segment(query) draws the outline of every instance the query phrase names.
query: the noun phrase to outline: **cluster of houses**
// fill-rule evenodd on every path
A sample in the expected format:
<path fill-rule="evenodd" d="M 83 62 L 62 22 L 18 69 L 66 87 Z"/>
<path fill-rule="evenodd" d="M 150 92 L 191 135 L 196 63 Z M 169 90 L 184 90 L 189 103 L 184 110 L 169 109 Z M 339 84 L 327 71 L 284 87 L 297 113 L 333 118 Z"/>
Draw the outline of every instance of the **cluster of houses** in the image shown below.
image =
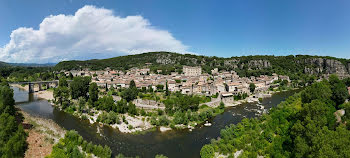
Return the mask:
<path fill-rule="evenodd" d="M 96 82 L 100 87 L 128 88 L 131 80 L 134 80 L 138 88 L 152 88 L 157 91 L 157 87 L 161 87 L 165 89 L 167 83 L 169 91 L 175 92 L 179 91 L 184 94 L 192 94 L 211 95 L 220 94 L 223 96 L 231 96 L 245 93 L 250 94 L 249 84 L 254 83 L 256 87 L 255 92 L 266 91 L 269 87 L 277 86 L 272 83 L 279 79 L 290 81 L 288 76 L 282 76 L 275 74 L 271 76 L 263 75 L 259 77 L 239 77 L 235 71 L 221 71 L 219 72 L 217 68 L 213 69 L 211 74 L 203 73 L 201 67 L 194 67 L 184 66 L 182 74 L 174 72 L 169 75 L 164 75 L 152 73 L 149 68 L 132 68 L 126 72 L 108 69 L 101 71 L 91 71 L 87 70 L 81 71 L 70 71 L 64 73 L 71 73 L 75 76 L 91 76 L 93 82 Z M 158 85 L 164 85 L 162 86 L 156 86 Z"/>

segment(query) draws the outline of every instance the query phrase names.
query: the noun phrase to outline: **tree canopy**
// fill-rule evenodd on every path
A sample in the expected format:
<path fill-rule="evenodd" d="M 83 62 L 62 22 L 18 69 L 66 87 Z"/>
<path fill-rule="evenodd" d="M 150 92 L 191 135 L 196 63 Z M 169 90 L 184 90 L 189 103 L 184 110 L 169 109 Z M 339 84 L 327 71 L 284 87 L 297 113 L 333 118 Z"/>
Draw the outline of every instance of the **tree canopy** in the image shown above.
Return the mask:
<path fill-rule="evenodd" d="M 78 99 L 80 97 L 85 97 L 83 98 L 88 99 L 89 85 L 91 81 L 91 77 L 74 77 L 72 82 L 70 84 L 71 95 L 72 99 Z"/>
<path fill-rule="evenodd" d="M 259 118 L 244 119 L 236 125 L 231 125 L 220 131 L 220 139 L 216 140 L 212 140 L 210 144 L 203 146 L 200 154 L 203 157 L 213 157 L 213 153 L 217 152 L 225 155 L 232 156 L 238 151 L 242 151 L 240 157 L 255 157 L 259 156 L 270 157 L 350 157 L 350 132 L 348 128 L 349 114 L 343 116 L 341 122 L 336 122 L 334 112 L 342 107 L 347 113 L 350 109 L 350 103 L 344 103 L 344 99 L 333 96 L 346 87 L 338 78 L 334 76 L 329 78 L 331 79 L 315 83 L 281 103 L 276 107 L 271 109 L 269 113 Z"/>
<path fill-rule="evenodd" d="M 98 99 L 98 92 L 99 92 L 97 84 L 94 82 L 90 84 L 89 91 L 89 101 L 92 101 L 90 102 L 95 103 Z"/>
<path fill-rule="evenodd" d="M 5 158 L 10 157 L 23 157 L 24 153 L 27 148 L 26 138 L 27 136 L 21 124 L 22 120 L 21 114 L 17 112 L 16 108 L 14 106 L 15 102 L 13 98 L 13 90 L 6 84 L 1 84 L 0 87 L 0 156 Z"/>
<path fill-rule="evenodd" d="M 254 93 L 256 86 L 254 83 L 250 83 L 249 88 L 251 93 Z"/>

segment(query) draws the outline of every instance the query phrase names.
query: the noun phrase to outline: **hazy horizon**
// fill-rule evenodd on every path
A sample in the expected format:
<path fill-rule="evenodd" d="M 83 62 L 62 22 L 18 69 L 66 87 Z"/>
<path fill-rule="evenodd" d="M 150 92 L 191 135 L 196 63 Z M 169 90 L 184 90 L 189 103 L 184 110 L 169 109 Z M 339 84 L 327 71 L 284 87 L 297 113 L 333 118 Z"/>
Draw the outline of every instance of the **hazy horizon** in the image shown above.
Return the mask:
<path fill-rule="evenodd" d="M 122 55 L 113 57 L 101 58 L 94 58 L 83 60 L 76 59 L 68 60 L 64 60 L 57 62 L 39 63 L 22 63 L 10 62 L 0 61 L 0 62 L 4 62 L 10 64 L 25 64 L 23 65 L 29 64 L 27 65 L 33 64 L 44 65 L 48 64 L 49 65 L 55 65 L 59 63 L 59 62 L 66 61 L 80 61 L 95 60 L 99 60 L 112 58 L 124 56 L 133 55 L 138 55 L 136 54 L 128 54 L 126 55 Z M 202 56 L 211 57 L 228 58 L 237 57 L 254 56 L 277 56 L 275 57 L 282 56 L 288 56 L 292 55 L 294 56 L 303 55 L 307 55 L 309 54 L 298 54 L 280 55 L 254 55 L 236 56 L 227 57 L 215 56 L 215 55 L 213 56 L 197 54 L 192 54 L 190 55 Z M 310 56 L 327 57 L 332 57 L 340 59 L 344 59 L 348 60 L 350 58 L 343 58 L 331 56 L 325 56 L 313 55 L 309 55 Z M 144 53 L 140 53 L 138 54 L 153 53 L 151 52 L 145 52 Z M 177 53 L 175 52 L 166 52 L 169 53 Z M 176 54 L 180 54 L 182 53 L 178 53 Z"/>

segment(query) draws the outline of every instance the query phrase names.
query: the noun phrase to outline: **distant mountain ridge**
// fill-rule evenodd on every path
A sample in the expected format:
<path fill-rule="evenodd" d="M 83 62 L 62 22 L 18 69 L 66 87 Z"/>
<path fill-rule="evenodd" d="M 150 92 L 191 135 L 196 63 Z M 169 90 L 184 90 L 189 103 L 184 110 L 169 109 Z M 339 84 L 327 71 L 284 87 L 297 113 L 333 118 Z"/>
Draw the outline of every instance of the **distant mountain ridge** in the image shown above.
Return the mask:
<path fill-rule="evenodd" d="M 0 67 L 8 66 L 8 64 L 4 62 L 1 62 L 0 60 Z"/>
<path fill-rule="evenodd" d="M 74 60 L 70 61 L 62 61 L 55 66 L 55 70 L 79 70 L 87 68 L 93 70 L 101 70 L 108 67 L 112 69 L 123 70 L 127 70 L 133 67 L 142 67 L 148 65 L 153 70 L 160 69 L 167 73 L 174 71 L 181 71 L 183 65 L 192 66 L 201 66 L 204 72 L 210 72 L 213 68 L 217 68 L 220 70 L 234 70 L 238 72 L 240 76 L 247 76 L 252 75 L 257 76 L 263 74 L 269 74 L 274 73 L 285 74 L 304 73 L 316 75 L 336 73 L 340 76 L 346 76 L 350 74 L 350 60 L 346 59 L 324 56 L 295 55 L 283 56 L 246 56 L 225 58 L 212 56 L 203 56 L 188 54 L 182 54 L 167 52 L 149 52 L 147 53 L 115 57 L 106 59 L 98 59 L 82 61 L 78 61 Z"/>
<path fill-rule="evenodd" d="M 52 67 L 56 65 L 58 63 L 45 63 L 41 64 L 35 63 L 9 63 L 10 65 L 15 66 L 31 67 Z"/>
<path fill-rule="evenodd" d="M 46 63 L 42 64 L 32 63 L 11 63 L 1 62 L 0 60 L 0 67 L 9 66 L 14 66 L 29 67 L 52 67 L 56 65 L 58 63 Z"/>

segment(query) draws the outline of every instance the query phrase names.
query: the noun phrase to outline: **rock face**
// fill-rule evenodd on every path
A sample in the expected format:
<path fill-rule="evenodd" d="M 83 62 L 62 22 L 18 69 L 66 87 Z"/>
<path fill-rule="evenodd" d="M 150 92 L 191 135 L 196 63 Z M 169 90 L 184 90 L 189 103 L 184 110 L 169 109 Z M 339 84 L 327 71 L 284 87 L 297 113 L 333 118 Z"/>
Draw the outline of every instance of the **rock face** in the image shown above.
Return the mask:
<path fill-rule="evenodd" d="M 167 55 L 158 55 L 157 60 L 156 58 L 156 63 L 167 65 L 165 64 L 174 64 L 175 62 L 176 61 L 171 59 L 171 55 L 169 54 Z"/>
<path fill-rule="evenodd" d="M 271 67 L 271 65 L 269 61 L 267 60 L 252 60 L 248 62 L 248 67 L 251 68 L 255 68 L 259 69 Z"/>
<path fill-rule="evenodd" d="M 232 59 L 230 60 L 226 60 L 224 61 L 224 65 L 232 68 L 237 68 L 244 69 L 242 68 L 247 67 L 249 69 L 259 69 L 268 68 L 272 66 L 268 60 L 251 60 L 246 63 L 241 61 L 237 59 Z"/>
<path fill-rule="evenodd" d="M 304 72 L 310 74 L 336 74 L 339 76 L 344 76 L 348 75 L 350 71 L 349 66 L 350 62 L 347 66 L 340 62 L 339 60 L 322 58 L 311 58 L 307 59 L 303 59 L 305 60 L 297 63 L 304 63 L 305 65 Z"/>
<path fill-rule="evenodd" d="M 345 65 L 344 65 L 339 61 L 338 60 L 326 59 L 325 65 L 326 69 L 326 73 L 330 74 L 332 73 L 336 73 L 340 75 L 344 75 L 348 73 L 346 69 Z"/>
<path fill-rule="evenodd" d="M 230 60 L 225 60 L 224 63 L 225 66 L 228 66 L 232 68 L 238 68 L 238 67 L 240 60 L 232 59 Z"/>
<path fill-rule="evenodd" d="M 306 58 L 298 60 L 290 64 L 296 64 L 304 67 L 304 72 L 308 74 L 318 75 L 319 74 L 336 74 L 339 76 L 346 76 L 350 74 L 350 63 L 343 64 L 343 63 L 336 59 L 332 59 L 319 57 L 320 58 Z M 209 64 L 214 67 L 220 65 L 220 62 L 209 62 L 211 61 L 204 58 L 195 58 L 192 56 L 178 56 L 171 54 L 156 54 L 156 63 L 165 65 L 170 64 L 193 65 L 197 66 Z M 235 69 L 246 69 L 250 70 L 255 69 L 253 70 L 268 68 L 272 67 L 271 61 L 264 59 L 245 60 L 238 58 L 232 58 L 223 60 L 223 65 L 230 68 Z"/>

